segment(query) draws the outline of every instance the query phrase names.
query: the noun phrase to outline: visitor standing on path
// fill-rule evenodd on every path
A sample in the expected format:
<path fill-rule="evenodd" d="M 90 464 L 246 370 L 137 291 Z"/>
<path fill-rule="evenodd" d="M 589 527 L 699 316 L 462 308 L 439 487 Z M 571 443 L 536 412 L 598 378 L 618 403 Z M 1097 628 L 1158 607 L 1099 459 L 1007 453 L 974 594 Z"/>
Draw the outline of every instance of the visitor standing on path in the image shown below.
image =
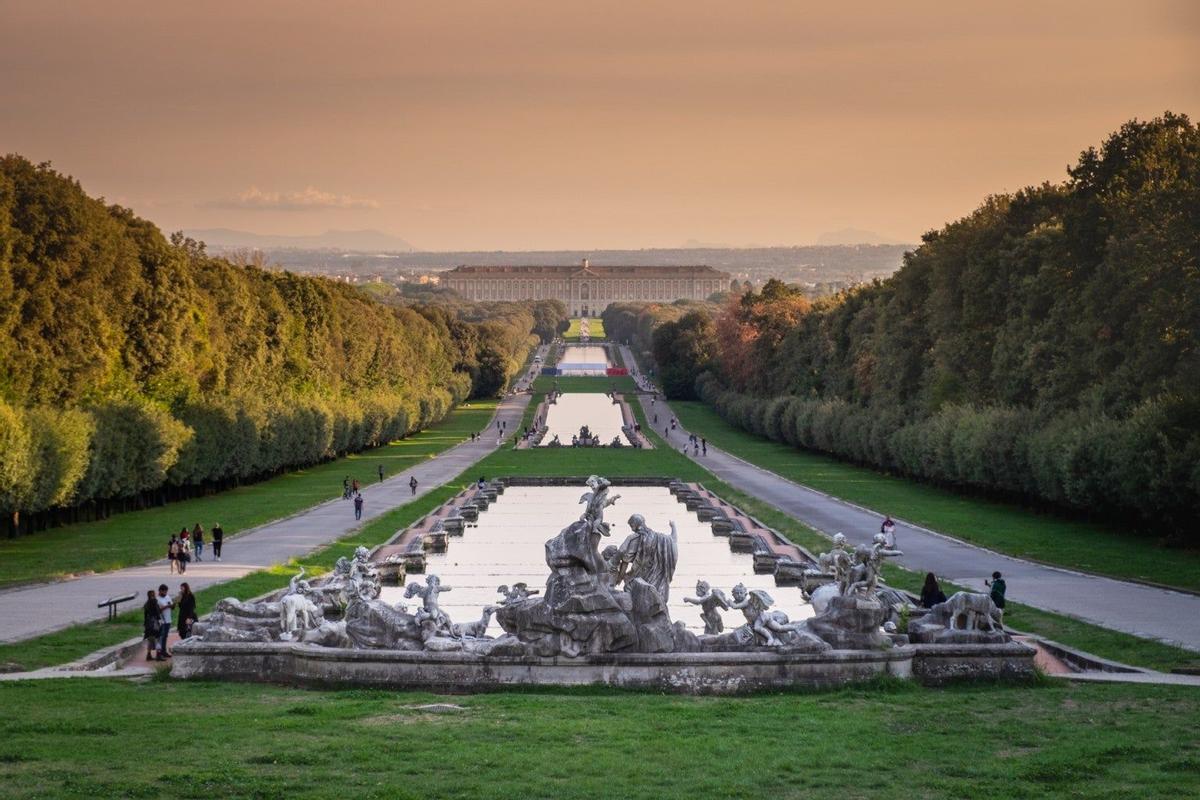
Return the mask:
<path fill-rule="evenodd" d="M 168 592 L 167 584 L 160 584 L 158 591 L 157 603 L 160 616 L 158 634 L 158 660 L 163 660 L 170 657 L 167 647 L 167 641 L 171 628 L 172 619 L 171 615 L 174 604 Z"/>
<path fill-rule="evenodd" d="M 364 501 L 361 493 L 356 493 L 353 503 L 354 504 L 355 520 L 361 520 Z"/>
<path fill-rule="evenodd" d="M 707 454 L 707 445 L 706 438 L 701 438 L 701 443 L 702 453 L 705 457 Z"/>
<path fill-rule="evenodd" d="M 413 496 L 415 496 L 417 489 L 418 485 L 418 481 L 415 475 L 410 478 L 409 485 Z"/>
<path fill-rule="evenodd" d="M 161 625 L 161 614 L 155 592 L 151 588 L 147 593 L 147 599 L 143 606 L 144 637 L 147 643 L 147 660 L 153 660 L 156 646 L 159 636 L 159 629 Z"/>
<path fill-rule="evenodd" d="M 185 639 L 189 637 L 192 624 L 196 621 L 196 599 L 187 582 L 182 582 L 180 586 L 180 595 L 178 604 L 179 610 L 177 617 L 177 627 L 180 639 Z"/>
<path fill-rule="evenodd" d="M 999 571 L 994 571 L 990 581 L 985 580 L 985 586 L 990 586 L 990 597 L 993 603 L 1003 612 L 1006 604 L 1006 583 L 1003 579 Z"/>
<path fill-rule="evenodd" d="M 219 523 L 214 523 L 211 531 L 213 543 L 212 549 L 216 561 L 221 561 L 221 557 L 223 540 L 223 530 Z"/>
<path fill-rule="evenodd" d="M 885 540 L 890 548 L 896 548 L 895 525 L 889 514 L 881 525 L 880 532 L 885 536 Z"/>
<path fill-rule="evenodd" d="M 202 561 L 202 555 L 205 541 L 204 530 L 200 523 L 196 522 L 192 532 L 192 539 L 195 550 L 196 561 Z"/>
<path fill-rule="evenodd" d="M 384 467 L 381 463 L 378 467 L 378 471 L 379 481 L 381 484 L 384 480 L 384 474 L 385 472 Z"/>

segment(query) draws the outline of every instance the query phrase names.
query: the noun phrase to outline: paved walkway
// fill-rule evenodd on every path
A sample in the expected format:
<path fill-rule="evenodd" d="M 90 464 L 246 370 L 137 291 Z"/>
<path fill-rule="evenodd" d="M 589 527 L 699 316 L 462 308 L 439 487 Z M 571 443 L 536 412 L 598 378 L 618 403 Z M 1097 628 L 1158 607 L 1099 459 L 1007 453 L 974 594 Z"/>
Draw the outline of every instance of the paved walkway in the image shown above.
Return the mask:
<path fill-rule="evenodd" d="M 1081 619 L 1116 630 L 1163 641 L 1200 652 L 1200 596 L 1167 590 L 1043 565 L 997 553 L 895 518 L 897 545 L 905 554 L 895 561 L 914 572 L 934 572 L 938 577 L 980 591 L 988 591 L 982 582 L 996 570 L 1005 576 L 1009 600 Z M 862 508 L 793 482 L 732 455 L 708 443 L 707 456 L 688 456 L 726 483 L 756 497 L 824 534 L 844 533 L 851 544 L 868 544 L 879 530 L 883 515 L 877 511 Z M 658 413 L 661 424 L 674 413 L 660 400 L 652 411 L 645 397 L 638 397 L 649 414 Z M 675 447 L 683 447 L 690 433 L 681 428 L 671 433 L 670 440 Z M 627 364 L 635 363 L 627 348 L 622 347 Z"/>
<path fill-rule="evenodd" d="M 302 555 L 343 536 L 380 515 L 420 497 L 447 482 L 494 451 L 499 445 L 498 421 L 506 424 L 506 435 L 516 430 L 531 396 L 525 393 L 504 398 L 483 436 L 476 442 L 465 441 L 427 460 L 412 469 L 363 489 L 364 505 L 362 521 L 355 521 L 351 500 L 336 499 L 315 506 L 302 512 L 255 528 L 225 541 L 222 562 L 214 562 L 207 551 L 204 561 L 192 561 L 183 577 L 169 574 L 167 560 L 59 582 L 21 587 L 0 592 L 0 642 L 18 641 L 80 623 L 102 619 L 106 612 L 95 605 L 107 598 L 137 593 L 136 599 L 123 605 L 122 609 L 139 608 L 147 590 L 166 582 L 174 594 L 180 581 L 186 580 L 193 591 L 233 579 Z M 529 387 L 527 374 L 515 385 L 519 391 Z M 414 475 L 419 483 L 415 496 L 407 482 Z"/>

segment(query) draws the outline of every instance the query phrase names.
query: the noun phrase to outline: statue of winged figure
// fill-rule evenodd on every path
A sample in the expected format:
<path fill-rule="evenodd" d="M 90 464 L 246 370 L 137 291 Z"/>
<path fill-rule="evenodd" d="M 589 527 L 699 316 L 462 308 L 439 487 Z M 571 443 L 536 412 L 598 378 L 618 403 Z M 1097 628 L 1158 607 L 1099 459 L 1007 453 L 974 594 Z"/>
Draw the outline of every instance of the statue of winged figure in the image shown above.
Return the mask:
<path fill-rule="evenodd" d="M 609 496 L 610 482 L 606 479 L 592 474 L 586 482 L 589 490 L 582 495 L 579 502 L 586 504 L 581 520 L 587 523 L 591 531 L 602 536 L 608 536 L 610 532 L 608 524 L 603 520 L 604 510 L 608 507 L 613 505 L 620 498 L 620 494 Z"/>

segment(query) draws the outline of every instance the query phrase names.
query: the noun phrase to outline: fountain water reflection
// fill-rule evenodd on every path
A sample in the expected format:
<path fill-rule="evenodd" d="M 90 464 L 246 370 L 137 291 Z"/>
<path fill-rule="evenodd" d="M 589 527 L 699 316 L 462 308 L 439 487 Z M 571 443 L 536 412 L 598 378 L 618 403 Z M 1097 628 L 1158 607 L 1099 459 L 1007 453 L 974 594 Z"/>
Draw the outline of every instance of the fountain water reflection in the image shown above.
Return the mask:
<path fill-rule="evenodd" d="M 609 364 L 606 348 L 600 346 L 590 345 L 574 345 L 566 347 L 558 362 L 557 367 L 562 375 L 605 375 Z"/>
<path fill-rule="evenodd" d="M 616 436 L 623 440 L 622 429 L 623 419 L 620 405 L 614 403 L 610 396 L 598 393 L 568 393 L 558 396 L 556 402 L 548 406 L 546 425 L 548 429 L 541 445 L 546 445 L 557 435 L 563 445 L 569 445 L 572 436 L 577 436 L 582 425 L 587 425 L 593 435 L 598 436 L 602 445 L 609 445 Z"/>
<path fill-rule="evenodd" d="M 440 606 L 455 620 L 477 620 L 484 606 L 496 603 L 498 586 L 523 581 L 533 588 L 543 588 L 547 575 L 544 544 L 581 515 L 580 487 L 511 486 L 479 518 L 478 527 L 469 527 L 462 538 L 453 538 L 446 553 L 428 553 L 427 573 L 437 575 L 454 590 L 440 598 Z M 814 615 L 797 587 L 778 587 L 770 576 L 753 574 L 753 556 L 730 552 L 727 539 L 713 535 L 710 524 L 701 522 L 663 486 L 616 486 L 610 491 L 622 498 L 605 514 L 614 533 L 599 546 L 619 545 L 630 532 L 625 522 L 635 512 L 643 515 L 651 528 L 666 532 L 674 519 L 678 533 L 678 562 L 671 586 L 669 607 L 672 620 L 682 620 L 692 631 L 704 632 L 699 607 L 682 602 L 684 597 L 693 595 L 697 579 L 704 579 L 727 593 L 739 582 L 751 588 L 765 588 L 776 601 L 774 608 L 786 612 L 794 622 Z M 745 621 L 739 611 L 720 611 L 727 629 L 735 628 Z M 403 587 L 384 587 L 383 599 L 392 604 L 403 600 Z M 487 633 L 500 636 L 501 628 L 493 621 Z"/>

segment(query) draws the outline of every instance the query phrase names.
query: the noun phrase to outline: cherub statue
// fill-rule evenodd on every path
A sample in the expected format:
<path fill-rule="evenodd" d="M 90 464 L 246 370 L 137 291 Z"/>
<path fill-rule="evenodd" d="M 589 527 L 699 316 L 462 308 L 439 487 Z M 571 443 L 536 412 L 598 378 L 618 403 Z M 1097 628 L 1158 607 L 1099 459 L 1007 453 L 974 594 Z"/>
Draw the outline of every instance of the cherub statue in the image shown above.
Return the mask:
<path fill-rule="evenodd" d="M 588 523 L 592 532 L 604 536 L 609 536 L 609 525 L 603 521 L 604 510 L 608 507 L 614 505 L 621 495 L 609 496 L 610 482 L 606 479 L 592 474 L 586 481 L 589 490 L 582 495 L 578 503 L 586 503 L 581 520 Z"/>
<path fill-rule="evenodd" d="M 833 546 L 830 551 L 821 554 L 818 558 L 818 563 L 821 571 L 832 575 L 837 583 L 840 593 L 844 594 L 846 590 L 846 581 L 849 570 L 852 564 L 852 557 L 846 549 L 846 537 L 841 533 L 836 533 L 833 538 Z"/>
<path fill-rule="evenodd" d="M 696 597 L 685 597 L 683 602 L 697 605 L 701 607 L 701 617 L 704 622 L 705 634 L 712 635 L 720 634 L 724 629 L 723 620 L 718 609 L 730 609 L 729 603 L 723 592 L 719 589 L 714 590 L 710 588 L 710 584 L 703 580 L 698 580 L 696 586 Z"/>
<path fill-rule="evenodd" d="M 855 562 L 848 572 L 846 594 L 867 597 L 873 597 L 878 582 L 879 572 L 879 563 L 875 555 L 875 551 L 865 545 L 859 545 L 855 551 Z"/>
<path fill-rule="evenodd" d="M 441 633 L 448 633 L 451 629 L 451 623 L 447 615 L 440 608 L 438 599 L 439 593 L 451 591 L 452 587 L 441 585 L 440 580 L 437 575 L 428 575 L 424 585 L 417 583 L 412 583 L 407 586 L 404 594 L 405 598 L 418 597 L 422 598 L 422 607 L 416 611 L 416 621 L 424 628 L 428 622 L 429 627 L 434 634 Z"/>
<path fill-rule="evenodd" d="M 377 569 L 369 560 L 370 552 L 365 546 L 358 546 L 349 567 L 349 580 L 359 585 L 359 592 L 365 594 L 370 599 L 378 598 L 382 588 Z"/>
<path fill-rule="evenodd" d="M 877 565 L 881 565 L 884 558 L 903 556 L 903 552 L 888 546 L 886 537 L 883 533 L 878 533 L 873 536 L 872 557 Z"/>
<path fill-rule="evenodd" d="M 506 585 L 502 585 L 497 588 L 497 592 L 505 597 L 497 603 L 502 606 L 522 601 L 527 598 L 534 595 L 539 594 L 540 590 L 529 590 L 525 582 L 516 582 L 511 588 Z"/>
<path fill-rule="evenodd" d="M 729 603 L 729 608 L 742 610 L 748 624 L 759 642 L 767 646 L 779 646 L 783 644 L 776 634 L 800 630 L 803 622 L 790 622 L 783 612 L 769 610 L 774 603 L 773 599 L 764 590 L 748 590 L 740 583 L 732 589 L 733 600 Z"/>

